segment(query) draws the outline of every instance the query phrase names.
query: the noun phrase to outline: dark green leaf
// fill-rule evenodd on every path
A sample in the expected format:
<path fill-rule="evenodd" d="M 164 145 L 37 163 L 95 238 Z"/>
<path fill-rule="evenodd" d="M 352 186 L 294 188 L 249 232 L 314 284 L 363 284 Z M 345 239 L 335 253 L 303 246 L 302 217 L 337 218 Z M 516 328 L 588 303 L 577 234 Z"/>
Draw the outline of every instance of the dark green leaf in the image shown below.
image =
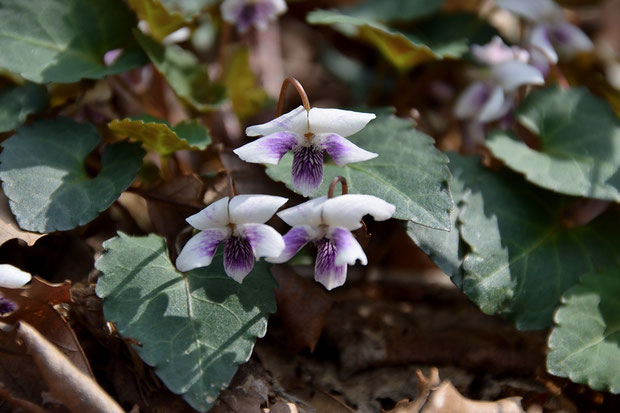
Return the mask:
<path fill-rule="evenodd" d="M 219 0 L 161 0 L 161 3 L 170 11 L 177 11 L 184 15 L 187 21 L 192 19 L 199 14 L 202 10 L 220 2 Z"/>
<path fill-rule="evenodd" d="M 586 384 L 595 389 L 620 393 L 620 320 L 620 270 L 617 266 L 615 270 L 584 276 L 579 284 L 568 290 L 562 297 L 562 303 L 554 318 L 556 325 L 549 339 L 550 352 L 547 361 L 547 367 L 550 373 L 569 378 L 573 381 Z"/>
<path fill-rule="evenodd" d="M 104 275 L 98 279 L 96 293 L 104 299 L 104 314 L 107 320 L 114 322 L 122 335 L 137 340 L 141 345 L 133 347 L 147 364 L 154 366 L 156 373 L 171 391 L 182 395 L 193 408 L 203 412 L 211 407 L 222 389 L 227 387 L 239 364 L 248 360 L 257 337 L 262 337 L 266 331 L 268 314 L 275 311 L 274 289 L 276 285 L 265 263 L 257 262 L 253 271 L 241 285 L 224 274 L 221 254 L 216 254 L 210 266 L 197 269 L 184 274 L 177 271 L 169 259 L 164 239 L 154 235 L 146 237 L 133 237 L 120 233 L 119 236 L 104 243 L 105 252 L 95 265 Z"/>
<path fill-rule="evenodd" d="M 225 95 L 225 90 L 222 85 L 210 81 L 206 67 L 201 65 L 195 56 L 190 52 L 183 49 L 176 45 L 169 45 L 165 46 L 158 43 L 153 39 L 135 30 L 134 35 L 157 69 L 165 78 L 177 95 L 198 110 L 205 111 L 213 109 L 224 101 Z"/>
<path fill-rule="evenodd" d="M 405 1 L 399 0 L 366 0 L 359 4 L 349 8 L 343 9 L 344 13 L 355 17 L 364 18 L 382 22 L 399 21 L 408 21 L 428 16 L 438 11 L 445 0 L 409 0 Z"/>
<path fill-rule="evenodd" d="M 601 268 L 620 265 L 620 257 L 617 252 L 617 247 L 620 243 L 620 231 L 613 231 L 615 216 L 611 212 L 603 215 L 586 225 L 574 228 L 568 228 L 562 224 L 563 212 L 571 200 L 530 186 L 514 174 L 507 171 L 495 173 L 481 166 L 476 159 L 468 159 L 454 166 L 453 172 L 458 175 L 461 168 L 469 178 L 465 180 L 465 190 L 472 192 L 465 196 L 459 217 L 461 238 L 468 244 L 470 251 L 466 253 L 463 264 L 465 275 L 463 283 L 463 291 L 487 313 L 501 313 L 515 320 L 518 328 L 525 329 L 545 328 L 551 324 L 552 315 L 565 291 L 576 283 L 583 274 L 596 272 Z"/>
<path fill-rule="evenodd" d="M 34 82 L 55 82 L 68 83 L 77 81 L 83 78 L 101 78 L 109 74 L 120 73 L 145 62 L 143 54 L 133 51 L 126 53 L 110 66 L 104 65 L 103 55 L 110 50 L 129 47 L 133 41 L 131 30 L 136 24 L 135 17 L 121 0 L 91 0 L 87 1 L 75 0 L 0 0 L 0 67 L 16 73 Z"/>
<path fill-rule="evenodd" d="M 583 88 L 564 90 L 557 87 L 550 87 L 545 89 L 531 93 L 519 107 L 516 113 L 518 120 L 532 132 L 540 137 L 541 146 L 540 150 L 532 149 L 519 140 L 511 133 L 497 131 L 490 136 L 487 144 L 495 156 L 501 159 L 512 169 L 524 174 L 529 181 L 544 188 L 566 194 L 607 200 L 620 201 L 620 123 L 609 105 Z"/>
<path fill-rule="evenodd" d="M 25 122 L 28 115 L 41 111 L 47 106 L 48 100 L 47 90 L 43 87 L 32 83 L 25 83 L 24 85 L 18 86 L 8 86 L 0 91 L 0 132 L 4 132 L 12 130 L 16 128 Z"/>
<path fill-rule="evenodd" d="M 452 202 L 448 188 L 450 173 L 447 166 L 448 158 L 435 148 L 433 139 L 414 129 L 411 122 L 388 114 L 383 111 L 361 131 L 348 138 L 358 146 L 372 152 L 378 153 L 379 157 L 363 162 L 349 164 L 341 168 L 332 163 L 325 163 L 324 168 L 324 177 L 322 185 L 312 193 L 311 197 L 326 195 L 330 183 L 335 177 L 341 175 L 346 178 L 349 186 L 349 193 L 367 194 L 376 196 L 396 205 L 395 218 L 410 220 L 428 227 L 450 230 L 450 213 Z M 285 182 L 290 189 L 294 190 L 291 173 L 293 155 L 289 153 L 282 158 L 278 165 L 269 165 L 266 172 L 273 180 Z"/>
<path fill-rule="evenodd" d="M 141 165 L 144 152 L 138 144 L 122 143 L 108 146 L 102 154 L 102 169 L 95 178 L 90 178 L 86 171 L 84 161 L 91 151 L 97 147 L 100 137 L 95 127 L 90 124 L 80 124 L 65 117 L 52 120 L 41 120 L 19 128 L 13 136 L 2 143 L 4 148 L 0 156 L 0 178 L 3 182 L 3 189 L 10 201 L 10 207 L 22 229 L 40 232 L 48 232 L 71 229 L 89 222 L 100 212 L 108 208 L 133 181 Z"/>

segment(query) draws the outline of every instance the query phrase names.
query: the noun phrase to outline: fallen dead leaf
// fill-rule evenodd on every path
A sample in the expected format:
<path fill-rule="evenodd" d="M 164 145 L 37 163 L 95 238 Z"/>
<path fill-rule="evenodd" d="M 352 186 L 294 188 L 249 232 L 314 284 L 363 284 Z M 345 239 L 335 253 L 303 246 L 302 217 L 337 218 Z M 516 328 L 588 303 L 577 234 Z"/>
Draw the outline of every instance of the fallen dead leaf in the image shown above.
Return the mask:
<path fill-rule="evenodd" d="M 2 191 L 0 191 L 0 245 L 9 240 L 17 238 L 23 240 L 30 246 L 31 246 L 40 238 L 47 234 L 42 234 L 24 231 L 19 227 L 10 209 L 8 199 Z"/>
<path fill-rule="evenodd" d="M 49 413 L 48 411 L 37 405 L 29 401 L 25 400 L 15 397 L 8 391 L 4 389 L 0 388 L 0 397 L 4 399 L 16 408 L 28 413 Z"/>

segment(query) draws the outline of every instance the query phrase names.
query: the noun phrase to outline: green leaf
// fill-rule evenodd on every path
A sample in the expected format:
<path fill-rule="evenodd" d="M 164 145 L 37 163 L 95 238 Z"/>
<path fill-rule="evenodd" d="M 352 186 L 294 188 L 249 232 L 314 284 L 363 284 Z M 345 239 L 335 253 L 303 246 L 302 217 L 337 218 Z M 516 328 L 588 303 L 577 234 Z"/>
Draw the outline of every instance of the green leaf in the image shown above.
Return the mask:
<path fill-rule="evenodd" d="M 165 157 L 179 150 L 190 149 L 204 150 L 211 141 L 208 130 L 196 120 L 184 121 L 173 127 L 163 120 L 151 117 L 144 117 L 140 119 L 132 119 L 128 118 L 121 120 L 114 120 L 108 124 L 109 128 L 117 135 L 123 137 L 129 137 L 142 143 L 146 149 L 156 151 Z"/>
<path fill-rule="evenodd" d="M 525 175 L 526 179 L 539 186 L 565 194 L 616 201 L 620 201 L 620 123 L 609 105 L 583 88 L 564 90 L 557 87 L 550 87 L 532 93 L 525 99 L 516 112 L 517 119 L 529 130 L 540 137 L 541 149 L 537 150 L 530 148 L 509 132 L 497 131 L 489 137 L 487 144 L 494 155 L 502 160 L 512 169 Z"/>
<path fill-rule="evenodd" d="M 155 368 L 155 372 L 172 392 L 179 394 L 195 409 L 204 412 L 212 406 L 221 390 L 227 387 L 239 364 L 249 360 L 256 338 L 265 335 L 268 315 L 276 310 L 273 290 L 276 285 L 265 262 L 257 262 L 253 271 L 241 285 L 224 274 L 221 254 L 216 254 L 211 265 L 182 274 L 176 270 L 168 256 L 164 239 L 158 236 L 132 237 L 119 232 L 119 236 L 104 243 L 105 252 L 95 265 L 104 275 L 98 279 L 96 291 L 103 300 L 103 308 L 106 319 L 115 323 L 121 335 L 137 340 L 141 344 L 133 347 L 144 361 Z"/>
<path fill-rule="evenodd" d="M 309 23 L 333 25 L 345 34 L 351 37 L 358 37 L 377 48 L 394 66 L 401 70 L 410 69 L 420 64 L 434 60 L 440 60 L 448 58 L 459 58 L 468 52 L 470 43 L 484 43 L 490 39 L 495 32 L 486 22 L 471 14 L 463 13 L 436 16 L 418 24 L 413 32 L 401 32 L 369 18 L 348 15 L 335 11 L 317 10 L 308 14 L 306 18 Z"/>
<path fill-rule="evenodd" d="M 250 66 L 249 55 L 248 49 L 244 47 L 238 47 L 229 58 L 225 66 L 223 78 L 235 113 L 239 119 L 243 120 L 254 115 L 264 107 L 270 98 L 265 91 L 260 85 Z"/>
<path fill-rule="evenodd" d="M 562 304 L 555 315 L 554 320 L 556 324 L 549 339 L 550 350 L 547 360 L 548 371 L 555 375 L 569 378 L 574 382 L 586 384 L 595 389 L 620 393 L 620 325 L 620 271 L 617 267 L 615 270 L 584 276 L 579 284 L 568 290 L 562 298 Z"/>
<path fill-rule="evenodd" d="M 128 47 L 134 42 L 130 32 L 136 23 L 135 17 L 121 0 L 27 0 L 0 0 L 0 68 L 6 69 L 34 82 L 53 82 L 68 83 L 77 81 L 83 78 L 101 78 L 109 74 L 119 73 L 144 63 L 144 55 L 135 51 L 126 53 L 110 66 L 104 64 L 103 57 L 106 52 L 115 49 Z"/>
<path fill-rule="evenodd" d="M 210 81 L 206 67 L 201 65 L 196 57 L 190 52 L 183 49 L 176 45 L 169 45 L 165 46 L 158 43 L 153 39 L 135 30 L 134 35 L 157 69 L 165 78 L 177 95 L 195 108 L 200 111 L 212 110 L 222 103 L 225 97 L 225 90 L 222 85 Z"/>
<path fill-rule="evenodd" d="M 463 160 L 453 167 L 455 175 L 467 176 L 464 189 L 469 192 L 463 199 L 459 216 L 461 237 L 470 249 L 464 257 L 463 266 L 464 271 L 463 290 L 485 313 L 500 313 L 516 321 L 517 327 L 521 329 L 534 329 L 548 327 L 552 320 L 552 315 L 565 291 L 576 283 L 583 274 L 596 272 L 602 268 L 620 266 L 620 260 L 616 247 L 620 244 L 620 232 L 611 230 L 617 217 L 610 212 L 599 217 L 588 224 L 570 229 L 562 224 L 563 214 L 571 199 L 553 194 L 529 185 L 509 171 L 495 173 L 481 166 L 474 158 Z"/>
<path fill-rule="evenodd" d="M 29 82 L 19 86 L 10 86 L 6 87 L 0 91 L 0 132 L 4 132 L 13 130 L 25 122 L 28 115 L 39 112 L 46 108 L 48 101 L 48 97 L 47 90 L 43 87 Z"/>
<path fill-rule="evenodd" d="M 71 229 L 89 222 L 100 212 L 108 208 L 133 181 L 141 165 L 144 152 L 138 145 L 124 142 L 108 146 L 102 154 L 102 169 L 96 177 L 90 178 L 85 168 L 85 159 L 101 140 L 95 127 L 90 124 L 81 124 L 66 118 L 58 118 L 51 120 L 41 120 L 19 128 L 13 136 L 2 143 L 4 148 L 0 156 L 0 178 L 3 182 L 3 189 L 10 201 L 10 206 L 21 228 L 29 231 L 46 232 Z"/>
<path fill-rule="evenodd" d="M 351 16 L 385 22 L 396 21 L 408 21 L 417 19 L 431 15 L 439 10 L 445 0 L 409 0 L 405 2 L 401 0 L 367 0 L 359 4 L 342 10 L 344 13 Z"/>
<path fill-rule="evenodd" d="M 159 0 L 129 0 L 130 7 L 135 11 L 139 18 L 147 23 L 150 32 L 157 41 L 160 41 L 170 34 L 186 25 L 185 19 L 179 12 L 169 12 Z"/>
<path fill-rule="evenodd" d="M 378 157 L 367 161 L 349 164 L 341 168 L 332 163 L 325 163 L 324 168 L 324 177 L 322 185 L 311 194 L 312 198 L 327 194 L 328 187 L 333 178 L 340 175 L 347 179 L 350 193 L 368 194 L 379 197 L 396 206 L 395 218 L 413 221 L 426 226 L 446 230 L 450 230 L 450 213 L 452 202 L 448 188 L 450 173 L 447 166 L 448 158 L 435 148 L 433 139 L 415 129 L 410 121 L 388 114 L 384 110 L 360 132 L 348 138 L 358 146 L 372 152 L 378 153 Z M 288 188 L 295 191 L 292 182 L 292 153 L 287 153 L 277 165 L 268 165 L 267 173 L 273 180 L 285 182 Z"/>
<path fill-rule="evenodd" d="M 190 21 L 200 13 L 204 9 L 220 2 L 220 0 L 160 0 L 166 8 L 171 11 L 177 11 L 181 13 L 186 19 L 186 20 Z"/>

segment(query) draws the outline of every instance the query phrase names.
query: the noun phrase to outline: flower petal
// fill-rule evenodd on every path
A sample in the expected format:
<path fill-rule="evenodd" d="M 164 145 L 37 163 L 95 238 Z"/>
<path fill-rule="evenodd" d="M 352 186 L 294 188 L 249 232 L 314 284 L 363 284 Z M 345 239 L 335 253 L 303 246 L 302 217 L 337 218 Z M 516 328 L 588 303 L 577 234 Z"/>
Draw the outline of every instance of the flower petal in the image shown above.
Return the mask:
<path fill-rule="evenodd" d="M 455 105 L 454 112 L 457 118 L 462 119 L 470 119 L 476 117 L 490 96 L 491 88 L 487 83 L 479 81 L 471 84 L 461 93 Z"/>
<path fill-rule="evenodd" d="M 548 28 L 548 34 L 551 41 L 560 55 L 564 58 L 569 59 L 575 56 L 576 54 L 592 50 L 594 46 L 590 39 L 581 29 L 574 25 L 566 22 L 562 22 L 553 25 Z"/>
<path fill-rule="evenodd" d="M 300 106 L 295 109 L 269 122 L 263 124 L 251 126 L 246 129 L 246 135 L 251 136 L 264 136 L 279 132 L 286 131 L 295 133 L 302 136 L 308 132 L 308 113 L 303 106 Z"/>
<path fill-rule="evenodd" d="M 484 123 L 496 120 L 503 116 L 505 113 L 502 112 L 505 103 L 504 94 L 503 90 L 501 86 L 496 86 L 491 92 L 489 97 L 481 109 L 476 118 L 481 122 L 485 122 Z"/>
<path fill-rule="evenodd" d="M 286 203 L 288 199 L 283 197 L 268 195 L 237 195 L 230 200 L 229 205 L 229 210 L 230 222 L 237 224 L 257 223 L 262 224 L 269 220 L 282 205 Z"/>
<path fill-rule="evenodd" d="M 548 28 L 544 25 L 537 25 L 532 31 L 529 37 L 529 41 L 533 49 L 539 53 L 543 55 L 548 62 L 557 63 L 558 59 L 558 56 L 552 44 L 548 34 Z"/>
<path fill-rule="evenodd" d="M 337 165 L 341 167 L 349 163 L 359 162 L 375 158 L 378 154 L 367 151 L 357 146 L 347 139 L 337 134 L 321 134 L 314 137 L 314 142 L 326 151 L 332 158 Z"/>
<path fill-rule="evenodd" d="M 186 272 L 196 268 L 210 265 L 211 261 L 220 242 L 228 237 L 232 231 L 225 226 L 224 228 L 213 228 L 202 231 L 191 238 L 184 246 L 176 260 L 176 266 L 179 271 Z"/>
<path fill-rule="evenodd" d="M 238 282 L 241 283 L 253 268 L 255 260 L 250 242 L 246 238 L 234 236 L 226 239 L 224 246 L 224 269 L 226 274 Z"/>
<path fill-rule="evenodd" d="M 292 167 L 292 179 L 294 187 L 298 189 L 303 196 L 309 196 L 314 190 L 320 186 L 323 178 L 323 163 L 324 151 L 322 148 L 312 145 L 310 146 L 299 146 L 295 148 Z"/>
<path fill-rule="evenodd" d="M 367 258 L 362 248 L 351 232 L 347 229 L 342 227 L 331 227 L 327 237 L 331 239 L 336 248 L 335 265 L 338 266 L 347 264 L 350 265 L 354 265 L 358 259 L 362 265 L 367 265 Z"/>
<path fill-rule="evenodd" d="M 561 9 L 551 0 L 496 0 L 496 3 L 501 7 L 534 22 L 549 20 L 560 17 L 562 13 Z"/>
<path fill-rule="evenodd" d="M 339 196 L 326 200 L 323 206 L 323 223 L 335 227 L 343 227 L 352 230 L 360 228 L 363 224 L 359 223 L 364 215 L 372 215 L 376 221 L 381 221 L 389 219 L 395 211 L 395 206 L 381 199 L 371 195 L 357 194 L 348 194 Z"/>
<path fill-rule="evenodd" d="M 199 212 L 187 218 L 186 221 L 195 228 L 201 230 L 205 230 L 213 228 L 219 228 L 224 227 L 229 224 L 228 204 L 229 200 L 229 197 L 225 197 L 215 202 L 214 202 Z"/>
<path fill-rule="evenodd" d="M 535 67 L 519 61 L 513 60 L 514 61 L 509 61 L 493 66 L 492 71 L 493 76 L 503 88 L 507 92 L 512 92 L 517 90 L 521 85 L 540 85 L 544 84 L 544 78 L 541 72 Z"/>
<path fill-rule="evenodd" d="M 296 206 L 284 210 L 277 213 L 280 218 L 289 225 L 293 227 L 309 225 L 313 227 L 317 227 L 322 224 L 322 219 L 321 219 L 323 203 L 327 200 L 327 196 L 322 196 L 310 200 Z"/>
<path fill-rule="evenodd" d="M 527 62 L 529 55 L 527 51 L 518 47 L 510 47 L 504 43 L 504 41 L 497 35 L 493 37 L 492 41 L 484 45 L 479 45 L 475 44 L 471 46 L 471 52 L 476 59 L 480 62 L 488 65 L 492 65 L 515 59 Z"/>
<path fill-rule="evenodd" d="M 299 136 L 291 132 L 276 132 L 246 144 L 232 151 L 240 157 L 243 161 L 254 163 L 261 163 L 278 164 L 281 158 L 298 144 L 299 140 Z"/>
<path fill-rule="evenodd" d="M 309 113 L 309 118 L 310 132 L 315 134 L 332 133 L 345 137 L 349 136 L 363 129 L 371 120 L 376 118 L 376 114 L 358 112 L 336 109 L 312 108 Z"/>
<path fill-rule="evenodd" d="M 318 251 L 315 266 L 315 280 L 324 285 L 326 289 L 330 290 L 336 287 L 343 285 L 346 280 L 347 264 L 338 266 L 335 264 L 336 252 L 336 247 L 333 242 L 325 237 L 318 242 Z"/>
<path fill-rule="evenodd" d="M 288 261 L 295 256 L 300 249 L 310 241 L 316 238 L 318 231 L 314 228 L 308 225 L 303 225 L 299 226 L 292 227 L 282 238 L 286 246 L 279 256 L 271 258 L 267 258 L 266 261 L 274 263 L 283 263 Z"/>
<path fill-rule="evenodd" d="M 12 265 L 8 264 L 0 264 L 0 287 L 9 288 L 18 288 L 22 287 L 31 280 L 31 274 L 23 271 L 16 267 Z"/>
<path fill-rule="evenodd" d="M 247 240 L 250 244 L 254 255 L 257 259 L 263 257 L 277 257 L 283 252 L 285 245 L 282 235 L 270 226 L 263 224 L 244 224 L 237 227 L 239 234 Z"/>

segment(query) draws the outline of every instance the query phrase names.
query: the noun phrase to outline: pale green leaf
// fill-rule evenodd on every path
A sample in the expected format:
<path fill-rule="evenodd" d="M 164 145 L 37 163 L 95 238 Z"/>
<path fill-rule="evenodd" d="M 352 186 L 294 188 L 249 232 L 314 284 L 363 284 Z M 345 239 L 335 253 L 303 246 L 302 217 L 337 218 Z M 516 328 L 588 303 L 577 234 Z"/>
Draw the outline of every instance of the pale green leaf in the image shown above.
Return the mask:
<path fill-rule="evenodd" d="M 160 0 L 129 0 L 129 4 L 136 13 L 140 19 L 146 22 L 149 28 L 150 33 L 156 40 L 160 41 L 170 34 L 186 25 L 184 17 L 178 12 L 173 11 L 171 12 L 166 9 Z"/>
<path fill-rule="evenodd" d="M 43 87 L 29 82 L 19 86 L 10 86 L 6 87 L 0 91 L 0 132 L 5 132 L 15 129 L 26 121 L 28 115 L 38 112 L 46 108 L 48 101 L 48 97 L 47 90 Z"/>
<path fill-rule="evenodd" d="M 249 53 L 248 49 L 244 47 L 238 47 L 229 58 L 225 66 L 223 79 L 227 89 L 229 98 L 231 101 L 233 109 L 238 118 L 242 120 L 254 115 L 264 107 L 268 101 L 269 97 L 266 92 L 260 85 L 250 66 Z"/>

